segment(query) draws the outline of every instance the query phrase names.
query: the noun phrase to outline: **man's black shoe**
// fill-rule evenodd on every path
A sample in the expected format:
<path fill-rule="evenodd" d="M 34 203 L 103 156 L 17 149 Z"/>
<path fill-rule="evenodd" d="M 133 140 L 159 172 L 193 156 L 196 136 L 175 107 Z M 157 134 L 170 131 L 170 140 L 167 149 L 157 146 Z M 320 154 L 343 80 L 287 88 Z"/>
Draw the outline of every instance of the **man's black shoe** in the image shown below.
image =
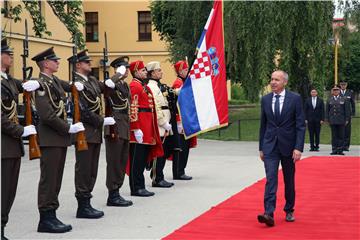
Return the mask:
<path fill-rule="evenodd" d="M 266 225 L 270 227 L 274 226 L 274 218 L 271 216 L 267 214 L 261 214 L 263 215 L 258 215 L 257 218 L 259 223 L 265 223 Z"/>
<path fill-rule="evenodd" d="M 174 184 L 174 183 L 167 182 L 166 180 L 162 180 L 158 182 L 152 182 L 152 187 L 168 188 L 172 187 Z"/>
<path fill-rule="evenodd" d="M 310 148 L 309 152 L 310 151 L 311 152 L 316 151 L 315 148 Z"/>
<path fill-rule="evenodd" d="M 131 196 L 147 197 L 149 197 L 155 195 L 155 193 L 153 192 L 148 191 L 145 189 L 139 189 L 133 192 L 131 192 Z"/>
<path fill-rule="evenodd" d="M 49 210 L 51 211 L 44 211 L 40 212 L 40 220 L 39 222 L 37 231 L 39 232 L 58 233 L 63 233 L 72 230 L 72 227 L 73 226 L 64 224 L 58 219 L 57 218 L 54 210 Z"/>
<path fill-rule="evenodd" d="M 334 151 L 329 154 L 331 155 L 337 155 L 337 152 L 334 152 Z"/>
<path fill-rule="evenodd" d="M 4 226 L 1 226 L 1 240 L 7 240 L 9 239 L 5 237 L 4 232 Z"/>
<path fill-rule="evenodd" d="M 338 151 L 337 154 L 338 155 L 345 155 L 342 151 Z"/>
<path fill-rule="evenodd" d="M 174 177 L 175 180 L 190 180 L 193 178 L 190 176 L 186 176 L 188 175 L 184 174 L 178 177 Z"/>
<path fill-rule="evenodd" d="M 82 218 L 95 219 L 100 218 L 104 216 L 104 212 L 102 211 L 97 210 L 92 207 L 90 203 L 90 198 L 78 198 L 78 207 L 77 211 L 76 218 Z"/>
<path fill-rule="evenodd" d="M 128 207 L 132 205 L 133 204 L 132 201 L 126 200 L 121 196 L 119 194 L 117 198 L 111 198 L 110 195 L 109 195 L 106 205 L 112 207 Z"/>
<path fill-rule="evenodd" d="M 344 148 L 343 151 L 349 151 L 349 148 Z"/>
<path fill-rule="evenodd" d="M 292 212 L 288 212 L 287 214 L 286 212 L 286 216 L 285 220 L 288 222 L 294 222 L 295 221 L 295 217 L 294 217 Z"/>

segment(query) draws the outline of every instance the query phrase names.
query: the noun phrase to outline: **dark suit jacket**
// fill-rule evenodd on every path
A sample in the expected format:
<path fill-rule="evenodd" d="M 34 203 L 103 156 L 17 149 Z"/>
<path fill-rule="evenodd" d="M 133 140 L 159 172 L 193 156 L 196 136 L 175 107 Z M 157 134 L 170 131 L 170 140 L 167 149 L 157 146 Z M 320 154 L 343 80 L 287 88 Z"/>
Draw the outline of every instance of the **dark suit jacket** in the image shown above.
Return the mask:
<path fill-rule="evenodd" d="M 9 114 L 11 110 L 8 110 L 12 104 L 13 100 L 16 103 L 14 107 L 16 111 L 19 91 L 22 92 L 21 81 L 14 79 L 8 74 L 8 79 L 2 78 L 1 83 L 1 100 L 2 104 L 1 109 L 1 158 L 19 158 L 24 155 L 23 145 L 21 137 L 23 133 L 24 129 L 21 125 L 15 122 L 11 119 L 9 119 Z M 15 116 L 17 118 L 17 112 Z"/>
<path fill-rule="evenodd" d="M 296 149 L 302 152 L 304 147 L 305 127 L 305 123 L 301 97 L 297 94 L 286 90 L 285 97 L 280 117 L 279 124 L 276 123 L 274 114 L 272 110 L 272 101 L 273 93 L 265 95 L 261 100 L 261 120 L 259 142 L 259 150 L 266 154 L 268 154 L 272 152 L 277 145 L 282 155 L 287 156 L 291 156 L 294 149 Z"/>
<path fill-rule="evenodd" d="M 317 98 L 315 110 L 313 107 L 312 102 L 312 97 L 310 97 L 305 101 L 304 108 L 305 116 L 305 120 L 309 121 L 310 122 L 317 122 L 324 121 L 324 114 L 325 112 L 324 107 L 324 103 L 322 99 L 318 97 Z"/>

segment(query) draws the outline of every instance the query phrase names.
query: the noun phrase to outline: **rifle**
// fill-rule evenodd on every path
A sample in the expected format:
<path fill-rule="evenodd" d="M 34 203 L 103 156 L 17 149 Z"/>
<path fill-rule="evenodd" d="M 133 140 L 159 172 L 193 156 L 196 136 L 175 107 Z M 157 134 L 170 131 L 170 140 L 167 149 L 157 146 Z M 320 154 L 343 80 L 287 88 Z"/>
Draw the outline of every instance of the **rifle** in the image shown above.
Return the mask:
<path fill-rule="evenodd" d="M 27 67 L 26 60 L 29 55 L 28 38 L 28 33 L 27 20 L 25 20 L 25 37 L 23 41 L 23 50 L 22 59 L 23 65 L 22 69 L 23 77 L 23 82 L 25 82 L 29 79 L 31 78 L 33 69 L 31 66 Z M 40 149 L 37 142 L 37 136 L 38 135 L 34 134 L 29 136 L 29 160 L 31 160 L 42 157 L 41 156 L 41 154 Z M 25 104 L 25 124 L 26 126 L 31 125 L 33 121 L 32 116 L 31 97 L 31 93 L 24 90 L 23 93 Z"/>
<path fill-rule="evenodd" d="M 73 45 L 72 72 L 72 82 L 71 91 L 73 99 L 74 105 L 74 113 L 73 115 L 74 123 L 76 123 L 80 122 L 80 110 L 79 95 L 75 85 L 76 72 L 77 52 L 76 39 L 76 35 L 74 35 L 73 39 L 74 47 Z M 83 151 L 88 149 L 88 147 L 84 131 L 79 131 L 81 132 L 76 133 L 76 143 L 77 151 Z"/>
<path fill-rule="evenodd" d="M 108 87 L 105 85 L 104 95 L 105 105 L 105 117 L 109 117 L 113 116 L 113 109 L 111 97 L 110 97 L 112 89 Z M 105 31 L 104 35 L 105 39 L 105 46 L 103 49 L 103 75 L 104 81 L 108 79 L 109 79 L 109 73 L 106 69 L 106 65 L 108 61 L 108 54 L 107 39 L 107 35 Z M 108 126 L 110 135 L 107 137 L 112 141 L 117 141 L 118 139 L 118 134 L 116 130 L 116 124 Z"/>

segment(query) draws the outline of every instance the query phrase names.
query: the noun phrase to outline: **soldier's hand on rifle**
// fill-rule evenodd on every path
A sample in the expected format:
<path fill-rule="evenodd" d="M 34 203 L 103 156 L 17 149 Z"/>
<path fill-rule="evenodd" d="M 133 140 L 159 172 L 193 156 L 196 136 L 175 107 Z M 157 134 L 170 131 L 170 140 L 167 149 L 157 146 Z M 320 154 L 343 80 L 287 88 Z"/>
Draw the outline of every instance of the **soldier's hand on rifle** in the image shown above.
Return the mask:
<path fill-rule="evenodd" d="M 83 84 L 79 82 L 75 82 L 74 84 L 78 92 L 79 91 L 83 91 L 84 89 L 84 85 Z"/>
<path fill-rule="evenodd" d="M 105 117 L 104 120 L 103 124 L 104 126 L 113 125 L 115 124 L 115 121 L 113 117 Z"/>
<path fill-rule="evenodd" d="M 23 89 L 28 92 L 31 92 L 37 90 L 40 86 L 39 82 L 35 80 L 29 80 L 23 83 L 22 84 Z"/>
<path fill-rule="evenodd" d="M 24 131 L 22 135 L 22 137 L 28 137 L 26 136 L 37 134 L 37 133 L 36 129 L 34 125 L 29 125 L 24 127 Z"/>
<path fill-rule="evenodd" d="M 81 131 L 84 131 L 85 129 L 82 122 L 77 122 L 79 123 L 72 124 L 71 123 L 70 128 L 68 132 L 71 133 L 77 133 Z"/>
<path fill-rule="evenodd" d="M 134 131 L 134 135 L 136 139 L 136 140 L 138 143 L 142 143 L 143 141 L 143 132 L 139 129 L 135 129 Z"/>
<path fill-rule="evenodd" d="M 120 74 L 121 76 L 125 75 L 126 71 L 126 67 L 122 65 L 123 66 L 118 67 L 116 70 L 116 72 Z"/>
<path fill-rule="evenodd" d="M 172 127 L 172 126 L 167 122 L 162 125 L 160 126 L 163 128 L 167 131 L 170 131 Z"/>
<path fill-rule="evenodd" d="M 105 79 L 105 85 L 110 88 L 114 89 L 115 88 L 115 84 L 111 79 L 107 79 L 106 81 Z"/>
<path fill-rule="evenodd" d="M 177 125 L 178 133 L 182 133 L 183 131 L 183 127 L 181 123 L 182 122 L 177 122 Z"/>

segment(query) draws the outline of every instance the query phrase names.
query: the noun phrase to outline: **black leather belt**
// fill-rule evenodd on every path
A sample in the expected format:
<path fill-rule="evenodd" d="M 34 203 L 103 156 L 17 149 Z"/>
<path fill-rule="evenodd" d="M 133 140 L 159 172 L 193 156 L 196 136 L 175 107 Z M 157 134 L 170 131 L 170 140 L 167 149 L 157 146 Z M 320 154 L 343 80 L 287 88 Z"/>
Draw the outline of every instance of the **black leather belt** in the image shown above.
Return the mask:
<path fill-rule="evenodd" d="M 124 114 L 128 114 L 128 109 L 120 109 L 122 110 L 113 109 L 113 111 L 119 113 Z"/>
<path fill-rule="evenodd" d="M 152 109 L 150 108 L 138 108 L 138 112 L 152 112 Z"/>
<path fill-rule="evenodd" d="M 167 106 L 162 106 L 161 108 L 162 110 L 166 110 L 170 108 Z"/>

